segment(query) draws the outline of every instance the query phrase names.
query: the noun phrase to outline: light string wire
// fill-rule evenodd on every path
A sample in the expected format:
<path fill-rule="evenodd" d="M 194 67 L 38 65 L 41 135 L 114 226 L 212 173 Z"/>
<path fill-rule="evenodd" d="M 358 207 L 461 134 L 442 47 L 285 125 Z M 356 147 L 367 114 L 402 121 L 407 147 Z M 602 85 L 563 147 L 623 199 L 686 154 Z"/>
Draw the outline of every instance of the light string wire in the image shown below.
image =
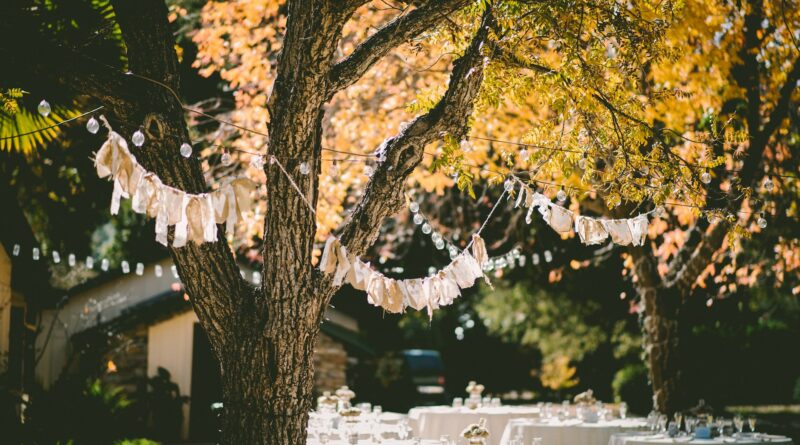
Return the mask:
<path fill-rule="evenodd" d="M 13 139 L 51 129 L 76 120 L 97 112 L 105 108 L 103 105 L 94 109 L 73 117 L 40 129 L 15 135 L 0 137 L 0 140 Z M 572 150 L 555 147 L 540 146 L 529 144 L 472 136 L 468 136 L 468 139 L 488 140 L 493 142 L 513 144 L 519 146 L 557 151 L 563 151 L 583 153 L 577 150 Z M 512 175 L 518 178 L 510 168 L 508 172 L 503 172 L 474 164 L 465 162 L 463 165 L 482 171 L 503 176 Z M 369 154 L 352 153 L 323 147 L 322 150 L 345 154 L 351 156 L 375 158 L 375 155 Z M 664 205 L 677 206 L 710 210 L 703 206 L 674 202 L 665 202 Z M 226 147 L 227 151 L 235 151 L 263 157 L 263 153 L 231 147 Z M 530 181 L 554 187 L 565 188 L 564 184 L 551 182 L 530 178 Z M 357 159 L 322 158 L 321 161 L 340 162 L 364 162 Z M 603 193 L 600 190 L 569 185 L 565 187 L 586 192 Z M 300 193 L 302 198 L 312 211 L 316 214 L 310 203 L 292 180 L 293 187 Z M 281 163 L 275 159 L 284 175 L 291 180 L 290 176 Z M 110 118 L 111 120 L 130 128 L 139 128 L 125 123 L 117 119 Z M 239 128 L 236 124 L 218 119 L 211 117 L 221 123 Z M 757 211 L 744 211 L 740 210 L 735 213 L 747 214 L 762 213 Z M 770 174 L 768 175 L 798 179 L 794 176 Z M 247 129 L 247 131 L 266 136 L 267 135 L 256 130 Z M 438 156 L 434 153 L 426 151 L 422 154 L 434 157 Z M 209 145 L 209 147 L 225 147 L 221 145 Z M 529 174 L 532 172 L 522 171 Z"/>
<path fill-rule="evenodd" d="M 177 94 L 171 87 L 156 80 L 129 72 L 128 75 L 148 81 L 167 89 L 178 101 L 183 109 L 188 112 L 200 115 L 215 121 L 222 125 L 227 125 L 246 132 L 269 138 L 269 134 L 234 123 L 228 120 L 222 119 L 185 105 L 179 101 Z M 511 141 L 478 136 L 467 136 L 466 139 L 514 145 L 524 148 L 530 148 L 578 154 L 586 154 L 586 150 L 578 150 L 559 147 L 553 147 L 528 143 Z M 76 116 L 36 130 L 9 136 L 0 137 L 0 140 L 8 140 L 45 131 L 73 121 L 98 111 L 105 107 L 101 106 Z M 356 157 L 372 159 L 378 159 L 375 154 L 350 152 L 326 147 L 320 147 L 324 151 L 334 153 L 343 154 L 349 157 Z M 708 167 L 693 163 L 684 163 L 687 167 L 699 170 L 717 170 L 736 174 L 741 173 L 742 169 L 730 168 Z M 265 153 L 238 148 L 221 144 L 208 144 L 209 148 L 222 148 L 227 151 L 234 151 L 254 155 L 263 155 L 268 154 L 269 150 Z M 786 179 L 800 179 L 798 176 L 771 172 L 764 172 L 764 176 L 778 177 Z M 321 160 L 333 162 L 343 161 L 360 162 L 356 160 L 329 158 Z M 110 119 L 129 128 L 140 128 L 112 118 Z M 658 162 L 645 159 L 641 162 L 657 166 Z M 424 154 L 435 157 L 435 153 L 424 152 Z M 178 134 L 167 132 L 173 136 L 182 137 Z M 204 141 L 190 141 L 195 144 Z"/>

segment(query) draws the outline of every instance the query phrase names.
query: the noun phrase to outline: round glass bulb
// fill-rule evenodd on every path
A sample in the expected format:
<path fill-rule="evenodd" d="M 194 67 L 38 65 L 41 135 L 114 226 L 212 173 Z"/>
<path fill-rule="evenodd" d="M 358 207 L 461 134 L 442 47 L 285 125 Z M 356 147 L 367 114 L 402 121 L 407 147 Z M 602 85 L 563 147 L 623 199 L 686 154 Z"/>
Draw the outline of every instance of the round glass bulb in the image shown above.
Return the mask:
<path fill-rule="evenodd" d="M 504 183 L 504 187 L 505 191 L 510 191 L 514 188 L 514 184 L 512 180 L 511 179 L 507 179 Z"/>
<path fill-rule="evenodd" d="M 49 103 L 45 100 L 43 100 L 38 104 L 37 109 L 40 115 L 47 117 L 51 112 L 51 107 Z"/>
<path fill-rule="evenodd" d="M 409 206 L 409 210 L 413 213 L 417 213 L 419 210 L 419 204 L 416 202 L 411 202 Z"/>
<path fill-rule="evenodd" d="M 220 160 L 223 166 L 230 166 L 233 162 L 231 154 L 227 152 L 223 153 Z"/>
<path fill-rule="evenodd" d="M 423 233 L 426 234 L 430 234 L 432 230 L 432 228 L 429 223 L 424 223 L 421 228 Z"/>
<path fill-rule="evenodd" d="M 137 147 L 141 147 L 144 143 L 145 141 L 145 137 L 143 133 L 141 131 L 137 130 L 132 136 L 132 141 Z"/>
<path fill-rule="evenodd" d="M 557 193 L 556 197 L 558 201 L 562 202 L 566 200 L 567 199 L 567 195 L 566 192 L 562 189 L 560 189 Z"/>
<path fill-rule="evenodd" d="M 307 162 L 302 162 L 299 167 L 300 173 L 303 175 L 308 175 L 310 172 L 310 168 Z"/>
<path fill-rule="evenodd" d="M 263 156 L 259 155 L 253 155 L 250 160 L 250 165 L 254 168 L 259 170 L 263 169 L 264 164 L 264 160 Z"/>
<path fill-rule="evenodd" d="M 711 177 L 710 173 L 708 171 L 704 171 L 701 176 L 701 180 L 704 184 L 708 184 L 710 183 L 712 178 Z"/>
<path fill-rule="evenodd" d="M 434 242 L 436 248 L 440 250 L 442 250 L 445 246 L 445 244 L 443 240 L 441 239 L 439 239 Z"/>
<path fill-rule="evenodd" d="M 99 130 L 100 126 L 98 120 L 93 117 L 91 117 L 87 122 L 86 126 L 87 130 L 88 131 L 92 134 L 96 134 Z"/>
<path fill-rule="evenodd" d="M 418 225 L 422 224 L 424 221 L 424 217 L 420 214 L 415 214 L 413 218 L 414 223 Z"/>
<path fill-rule="evenodd" d="M 183 143 L 180 147 L 180 153 L 183 157 L 187 158 L 191 156 L 193 150 L 191 145 L 187 143 Z"/>
<path fill-rule="evenodd" d="M 767 221 L 763 216 L 758 218 L 757 223 L 760 228 L 763 229 L 767 227 Z"/>
<path fill-rule="evenodd" d="M 578 161 L 577 165 L 579 169 L 585 170 L 586 168 L 586 159 L 584 158 L 582 158 Z"/>
<path fill-rule="evenodd" d="M 772 191 L 774 188 L 774 183 L 770 178 L 766 179 L 763 185 L 765 190 L 768 191 Z"/>

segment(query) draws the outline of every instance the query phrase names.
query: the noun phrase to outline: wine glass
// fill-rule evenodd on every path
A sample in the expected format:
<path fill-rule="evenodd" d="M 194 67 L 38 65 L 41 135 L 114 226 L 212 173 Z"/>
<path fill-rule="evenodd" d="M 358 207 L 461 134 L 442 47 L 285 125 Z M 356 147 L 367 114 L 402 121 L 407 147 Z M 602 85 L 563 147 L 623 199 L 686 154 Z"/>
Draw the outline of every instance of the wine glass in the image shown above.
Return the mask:
<path fill-rule="evenodd" d="M 693 417 L 686 417 L 685 421 L 687 433 L 691 435 L 694 433 L 696 422 L 697 424 L 697 419 Z"/>
<path fill-rule="evenodd" d="M 747 420 L 749 428 L 750 428 L 751 432 L 755 433 L 756 429 L 756 417 L 752 416 L 749 416 Z"/>
<path fill-rule="evenodd" d="M 625 402 L 621 402 L 619 406 L 619 410 L 620 418 L 622 419 L 626 419 L 628 407 L 626 403 Z"/>
<path fill-rule="evenodd" d="M 454 408 L 459 408 L 463 407 L 464 403 L 464 399 L 460 397 L 457 397 L 453 399 L 452 406 Z"/>
<path fill-rule="evenodd" d="M 658 432 L 662 432 L 666 431 L 666 430 L 668 419 L 667 415 L 662 414 L 658 416 L 657 424 Z"/>
<path fill-rule="evenodd" d="M 673 416 L 675 421 L 678 432 L 682 431 L 681 430 L 681 426 L 683 418 L 683 414 L 681 412 L 677 411 L 676 411 Z"/>
<path fill-rule="evenodd" d="M 736 429 L 736 434 L 734 435 L 740 435 L 743 431 L 744 424 L 744 420 L 742 416 L 738 414 L 734 416 L 733 421 L 734 425 Z"/>

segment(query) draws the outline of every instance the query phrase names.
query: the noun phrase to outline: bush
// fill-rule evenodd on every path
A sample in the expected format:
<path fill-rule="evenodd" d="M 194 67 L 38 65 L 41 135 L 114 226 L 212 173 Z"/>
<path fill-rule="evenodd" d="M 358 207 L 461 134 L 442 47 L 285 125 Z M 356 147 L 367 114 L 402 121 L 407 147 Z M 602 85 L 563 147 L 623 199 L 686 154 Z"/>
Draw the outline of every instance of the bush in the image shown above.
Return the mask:
<path fill-rule="evenodd" d="M 794 390 L 793 398 L 795 402 L 800 402 L 800 378 L 799 376 L 795 383 Z"/>
<path fill-rule="evenodd" d="M 615 399 L 627 403 L 630 412 L 637 414 L 645 414 L 651 410 L 653 405 L 652 400 L 652 391 L 648 379 L 648 372 L 646 367 L 641 364 L 633 364 L 620 369 L 615 375 L 612 384 Z"/>

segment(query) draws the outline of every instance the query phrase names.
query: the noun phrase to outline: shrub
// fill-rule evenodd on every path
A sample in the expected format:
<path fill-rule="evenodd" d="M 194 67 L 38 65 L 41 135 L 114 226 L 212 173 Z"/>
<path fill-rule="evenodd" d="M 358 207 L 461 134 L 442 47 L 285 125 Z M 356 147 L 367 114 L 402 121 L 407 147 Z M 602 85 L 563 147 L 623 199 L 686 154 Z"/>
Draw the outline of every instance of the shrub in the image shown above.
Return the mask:
<path fill-rule="evenodd" d="M 617 401 L 622 401 L 627 402 L 630 412 L 638 414 L 644 414 L 650 411 L 653 405 L 652 400 L 652 391 L 648 381 L 648 375 L 647 368 L 641 364 L 632 364 L 624 367 L 616 373 L 612 383 L 613 392 Z"/>

